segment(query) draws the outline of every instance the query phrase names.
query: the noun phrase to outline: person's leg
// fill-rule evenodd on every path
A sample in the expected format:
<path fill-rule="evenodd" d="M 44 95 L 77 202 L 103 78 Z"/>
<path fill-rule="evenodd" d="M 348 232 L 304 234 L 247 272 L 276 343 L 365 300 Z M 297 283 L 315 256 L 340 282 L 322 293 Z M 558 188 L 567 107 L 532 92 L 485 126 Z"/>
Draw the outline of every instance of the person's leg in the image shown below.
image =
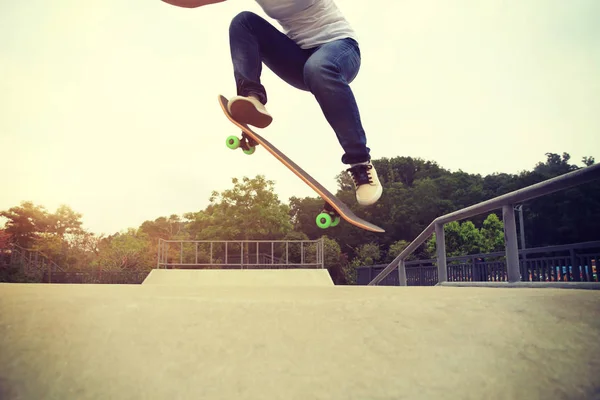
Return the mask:
<path fill-rule="evenodd" d="M 360 66 L 360 53 L 357 43 L 351 39 L 344 39 L 322 45 L 313 53 L 304 66 L 304 81 L 317 100 L 327 120 L 335 132 L 340 143 L 345 153 L 342 158 L 342 162 L 346 164 L 353 164 L 370 161 L 369 149 L 366 145 L 366 136 L 360 118 L 358 107 L 352 91 L 349 85 L 358 73 Z"/>
<path fill-rule="evenodd" d="M 292 40 L 258 15 L 245 11 L 233 18 L 229 28 L 230 40 L 230 48 L 238 97 L 232 99 L 230 110 L 236 120 L 258 127 L 266 127 L 272 119 L 264 107 L 267 102 L 267 93 L 260 79 L 263 62 L 276 74 L 289 84 L 299 89 L 308 90 L 304 84 L 303 69 L 305 63 L 312 51 L 302 49 Z"/>
<path fill-rule="evenodd" d="M 361 122 L 359 110 L 353 93 L 349 85 L 357 75 L 360 67 L 360 51 L 357 43 L 352 39 L 344 39 L 322 45 L 310 57 L 304 67 L 304 81 L 317 100 L 327 120 L 335 132 L 340 143 L 345 153 L 342 158 L 342 162 L 352 166 L 348 170 L 351 174 L 356 186 L 358 203 L 364 205 L 372 204 L 378 200 L 382 193 L 382 188 L 375 170 L 370 162 L 370 150 L 366 145 L 366 136 Z"/>

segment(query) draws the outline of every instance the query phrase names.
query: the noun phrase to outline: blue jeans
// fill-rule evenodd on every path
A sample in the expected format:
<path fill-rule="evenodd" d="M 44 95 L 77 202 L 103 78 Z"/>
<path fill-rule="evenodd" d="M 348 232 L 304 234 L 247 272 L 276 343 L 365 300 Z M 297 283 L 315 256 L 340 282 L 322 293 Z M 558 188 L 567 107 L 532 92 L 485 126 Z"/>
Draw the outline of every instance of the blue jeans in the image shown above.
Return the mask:
<path fill-rule="evenodd" d="M 355 98 L 349 84 L 356 76 L 359 70 L 361 61 L 358 43 L 350 38 L 338 40 L 310 49 L 302 49 L 292 40 L 261 17 L 251 12 L 242 12 L 233 19 L 230 26 L 230 47 L 238 96 L 247 96 L 254 93 L 264 105 L 267 101 L 266 91 L 260 80 L 263 63 L 284 81 L 298 89 L 311 92 L 315 97 L 321 108 L 326 119 L 336 133 L 339 142 L 345 152 L 341 161 L 346 164 L 358 163 L 370 160 L 370 150 L 366 145 L 366 137 Z"/>

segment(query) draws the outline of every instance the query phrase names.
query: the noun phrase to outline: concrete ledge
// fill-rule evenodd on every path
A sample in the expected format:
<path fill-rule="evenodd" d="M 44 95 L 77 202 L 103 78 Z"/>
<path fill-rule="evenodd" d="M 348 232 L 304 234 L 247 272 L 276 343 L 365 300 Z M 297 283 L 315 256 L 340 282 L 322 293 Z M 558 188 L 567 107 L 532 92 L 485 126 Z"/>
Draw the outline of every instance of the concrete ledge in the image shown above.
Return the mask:
<path fill-rule="evenodd" d="M 600 290 L 600 282 L 516 282 L 512 283 L 506 282 L 442 282 L 444 283 L 439 283 L 435 286 L 458 287 L 478 287 L 501 288 L 541 288 L 564 289 L 569 289 Z"/>

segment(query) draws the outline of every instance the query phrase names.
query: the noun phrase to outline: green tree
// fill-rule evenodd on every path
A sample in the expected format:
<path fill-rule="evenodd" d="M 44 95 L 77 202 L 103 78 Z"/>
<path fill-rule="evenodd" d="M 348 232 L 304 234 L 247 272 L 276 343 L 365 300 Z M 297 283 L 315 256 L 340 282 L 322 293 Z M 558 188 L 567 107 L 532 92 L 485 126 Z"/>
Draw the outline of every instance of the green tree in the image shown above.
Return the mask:
<path fill-rule="evenodd" d="M 379 261 L 382 255 L 380 247 L 377 243 L 367 243 L 359 247 L 357 252 L 357 256 L 361 261 L 365 265 L 372 265 Z"/>
<path fill-rule="evenodd" d="M 385 261 L 387 263 L 389 263 L 393 261 L 410 243 L 410 242 L 403 240 L 399 240 L 391 244 L 390 246 L 386 256 Z M 409 259 L 411 259 L 410 257 L 415 257 L 413 256 L 409 256 L 408 260 Z"/>
<path fill-rule="evenodd" d="M 446 251 L 447 256 L 450 257 L 462 255 L 475 254 L 480 252 L 480 246 L 483 240 L 480 232 L 476 229 L 474 224 L 470 221 L 466 221 L 461 224 L 457 221 L 446 224 L 444 228 Z M 428 242 L 427 249 L 430 257 L 435 257 L 436 253 L 436 236 L 434 233 Z"/>
<path fill-rule="evenodd" d="M 307 197 L 303 198 L 291 197 L 289 201 L 289 214 L 295 231 L 302 232 L 309 238 L 314 239 L 318 238 L 325 232 L 320 228 L 316 225 L 316 218 L 323 208 L 324 204 L 323 200 L 317 197 Z M 332 231 L 329 229 L 328 233 Z"/>
<path fill-rule="evenodd" d="M 532 247 L 588 241 L 597 239 L 597 227 L 600 220 L 600 181 L 594 181 L 545 196 L 531 200 L 523 204 L 523 211 L 526 242 L 528 247 Z M 553 153 L 546 153 L 546 162 L 537 164 L 533 171 L 521 173 L 517 179 L 521 187 L 530 185 L 580 169 L 578 166 L 570 163 L 571 156 L 567 153 L 560 155 Z M 587 166 L 592 165 L 594 161 L 593 157 L 584 157 L 582 161 Z"/>
<path fill-rule="evenodd" d="M 490 252 L 501 250 L 504 246 L 504 237 L 503 224 L 495 214 L 490 214 L 483 223 L 483 227 L 479 230 L 472 221 L 464 221 L 462 224 L 457 221 L 449 223 L 444 226 L 444 231 L 446 251 L 447 256 L 451 257 Z M 429 258 L 436 258 L 436 236 L 434 233 L 431 238 L 427 243 L 427 252 Z"/>
<path fill-rule="evenodd" d="M 292 229 L 289 213 L 289 207 L 279 201 L 278 197 L 274 192 L 274 182 L 267 180 L 260 175 L 252 179 L 245 177 L 240 180 L 236 178 L 232 179 L 234 187 L 219 193 L 214 191 L 210 199 L 210 203 L 206 210 L 195 213 L 189 213 L 184 216 L 191 221 L 189 227 L 197 239 L 226 240 L 267 239 L 279 239 Z"/>
<path fill-rule="evenodd" d="M 300 263 L 302 259 L 302 251 L 305 250 L 305 256 L 310 252 L 310 257 L 314 257 L 317 251 L 313 248 L 305 248 L 297 244 L 292 244 L 294 245 L 289 245 L 284 248 L 281 248 L 281 253 L 287 252 L 287 261 L 291 263 Z M 292 231 L 288 231 L 282 239 L 288 241 L 299 241 L 310 240 L 306 234 L 302 232 Z M 311 262 L 314 260 L 309 258 Z"/>
<path fill-rule="evenodd" d="M 116 234 L 102 240 L 99 245 L 99 250 L 97 258 L 93 261 L 92 266 L 100 268 L 106 271 L 113 271 L 136 270 L 140 271 L 152 269 L 155 264 L 155 255 L 152 251 L 151 241 L 148 235 L 140 230 L 130 228 L 125 232 Z"/>
<path fill-rule="evenodd" d="M 485 253 L 502 251 L 505 247 L 504 238 L 504 224 L 496 214 L 490 214 L 484 221 L 481 229 L 480 229 L 482 240 L 480 247 L 480 251 Z"/>
<path fill-rule="evenodd" d="M 356 250 L 356 257 L 344 267 L 344 273 L 347 283 L 352 285 L 356 284 L 358 267 L 375 265 L 381 259 L 382 255 L 381 249 L 377 243 L 367 243 L 360 246 Z"/>
<path fill-rule="evenodd" d="M 339 244 L 334 240 L 326 236 L 323 237 L 324 243 L 324 260 L 325 266 L 328 270 L 335 285 L 343 284 L 347 284 L 348 280 L 346 275 L 347 259 L 342 252 Z"/>
<path fill-rule="evenodd" d="M 517 176 L 511 174 L 501 173 L 493 173 L 482 178 L 482 200 L 487 200 L 511 192 L 520 188 L 519 183 L 517 180 Z"/>

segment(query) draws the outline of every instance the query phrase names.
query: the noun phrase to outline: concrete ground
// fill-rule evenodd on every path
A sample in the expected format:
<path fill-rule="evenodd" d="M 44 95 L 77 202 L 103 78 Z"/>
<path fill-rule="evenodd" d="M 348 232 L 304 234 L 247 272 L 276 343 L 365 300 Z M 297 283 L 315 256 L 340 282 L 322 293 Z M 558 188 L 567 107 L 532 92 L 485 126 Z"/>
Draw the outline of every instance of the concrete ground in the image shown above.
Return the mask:
<path fill-rule="evenodd" d="M 234 284 L 215 286 L 199 285 L 202 280 L 136 285 L 62 285 L 0 284 L 0 399 L 103 399 L 362 399 L 600 399 L 600 291 L 588 290 L 429 287 L 348 287 L 324 285 L 315 276 L 313 284 L 291 286 Z"/>

